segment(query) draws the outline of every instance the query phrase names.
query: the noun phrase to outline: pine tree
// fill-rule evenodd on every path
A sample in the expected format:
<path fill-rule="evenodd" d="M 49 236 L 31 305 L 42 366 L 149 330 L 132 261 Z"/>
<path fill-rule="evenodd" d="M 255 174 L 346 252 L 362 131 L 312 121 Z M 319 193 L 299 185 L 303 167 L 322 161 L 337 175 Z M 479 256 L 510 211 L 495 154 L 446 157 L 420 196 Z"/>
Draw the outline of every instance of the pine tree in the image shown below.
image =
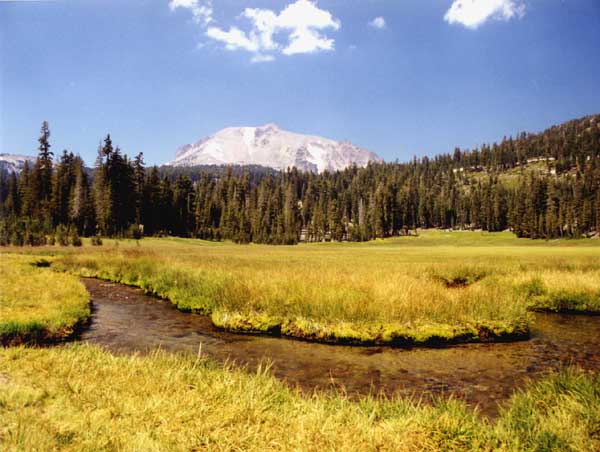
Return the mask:
<path fill-rule="evenodd" d="M 139 152 L 136 156 L 133 163 L 133 178 L 134 192 L 135 214 L 135 223 L 138 225 L 142 224 L 142 209 L 144 196 L 145 171 L 143 157 L 143 153 Z"/>
<path fill-rule="evenodd" d="M 75 183 L 75 177 L 73 163 L 74 159 L 74 155 L 66 150 L 64 150 L 53 176 L 52 183 L 51 212 L 52 210 L 53 226 L 55 227 L 59 224 L 69 224 L 69 203 L 71 196 L 71 192 Z"/>
<path fill-rule="evenodd" d="M 600 235 L 600 190 L 599 188 L 596 194 L 595 211 L 596 223 L 595 227 L 595 231 L 597 235 Z"/>
<path fill-rule="evenodd" d="M 549 187 L 547 197 L 547 207 L 545 221 L 545 229 L 547 238 L 551 238 L 556 237 L 560 235 L 558 228 L 557 203 L 556 190 L 554 184 L 550 184 Z"/>
<path fill-rule="evenodd" d="M 93 199 L 83 162 L 80 157 L 75 157 L 73 162 L 75 182 L 71 191 L 71 195 L 69 201 L 69 220 L 75 227 L 80 235 L 91 235 L 95 234 L 95 216 Z"/>
<path fill-rule="evenodd" d="M 30 169 L 29 162 L 26 161 L 19 177 L 18 186 L 18 191 L 21 202 L 20 214 L 25 217 L 33 217 L 34 211 L 37 204 L 36 194 L 37 188 L 37 183 L 35 186 L 32 180 L 32 175 Z"/>
<path fill-rule="evenodd" d="M 109 234 L 109 220 L 111 215 L 110 194 L 110 188 L 108 184 L 107 160 L 112 152 L 112 143 L 109 134 L 104 141 L 104 146 L 99 144 L 95 165 L 93 191 L 95 212 L 95 216 L 97 224 L 97 229 L 99 234 Z"/>
<path fill-rule="evenodd" d="M 13 171 L 8 178 L 7 189 L 5 197 L 3 201 L 2 210 L 4 218 L 15 217 L 19 216 L 20 212 L 20 201 L 18 185 L 18 181 L 15 173 Z"/>
<path fill-rule="evenodd" d="M 180 175 L 176 180 L 173 191 L 173 207 L 175 215 L 173 231 L 175 235 L 184 236 L 189 236 L 194 229 L 192 210 L 194 203 L 194 190 L 192 182 L 190 178 L 186 176 Z"/>
<path fill-rule="evenodd" d="M 151 168 L 150 173 L 147 177 L 144 184 L 141 214 L 141 222 L 144 226 L 144 233 L 148 235 L 156 234 L 160 229 L 160 219 L 161 213 L 159 209 L 160 207 L 160 188 L 161 180 L 159 175 L 158 168 L 155 166 Z"/>
<path fill-rule="evenodd" d="M 41 134 L 38 140 L 39 144 L 39 153 L 36 163 L 37 171 L 39 171 L 39 179 L 40 183 L 38 195 L 38 198 L 42 204 L 42 208 L 46 214 L 49 208 L 48 204 L 50 199 L 52 186 L 53 153 L 49 150 L 51 146 L 49 142 L 50 133 L 47 121 L 44 121 L 41 130 Z"/>

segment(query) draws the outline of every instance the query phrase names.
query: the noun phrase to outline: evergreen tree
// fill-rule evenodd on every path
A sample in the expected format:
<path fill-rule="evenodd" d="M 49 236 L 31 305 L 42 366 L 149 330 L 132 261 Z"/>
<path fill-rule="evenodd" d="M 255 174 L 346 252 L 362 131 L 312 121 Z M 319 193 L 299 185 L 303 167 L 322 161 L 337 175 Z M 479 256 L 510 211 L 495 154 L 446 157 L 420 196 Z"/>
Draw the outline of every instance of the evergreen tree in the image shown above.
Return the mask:
<path fill-rule="evenodd" d="M 75 180 L 69 201 L 69 219 L 79 233 L 87 236 L 95 234 L 95 215 L 93 198 L 88 179 L 83 162 L 80 157 L 75 157 L 73 164 Z"/>
<path fill-rule="evenodd" d="M 53 154 L 50 150 L 51 146 L 49 142 L 50 133 L 47 121 L 44 121 L 41 129 L 41 134 L 38 140 L 39 144 L 39 152 L 35 167 L 35 171 L 39 172 L 39 187 L 38 198 L 42 204 L 45 213 L 47 213 L 49 200 L 50 200 L 52 185 Z"/>

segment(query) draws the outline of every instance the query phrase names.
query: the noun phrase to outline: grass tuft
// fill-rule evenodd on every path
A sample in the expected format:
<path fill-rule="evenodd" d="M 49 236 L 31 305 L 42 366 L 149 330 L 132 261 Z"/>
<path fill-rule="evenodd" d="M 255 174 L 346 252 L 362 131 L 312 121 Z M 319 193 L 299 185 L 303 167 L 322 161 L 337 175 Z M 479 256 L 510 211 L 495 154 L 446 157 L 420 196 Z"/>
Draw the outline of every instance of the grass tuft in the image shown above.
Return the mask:
<path fill-rule="evenodd" d="M 468 286 L 481 280 L 490 273 L 490 270 L 480 265 L 466 265 L 462 264 L 458 265 L 455 264 L 451 265 L 439 265 L 430 269 L 428 273 L 432 279 L 442 282 L 447 288 L 459 288 Z"/>

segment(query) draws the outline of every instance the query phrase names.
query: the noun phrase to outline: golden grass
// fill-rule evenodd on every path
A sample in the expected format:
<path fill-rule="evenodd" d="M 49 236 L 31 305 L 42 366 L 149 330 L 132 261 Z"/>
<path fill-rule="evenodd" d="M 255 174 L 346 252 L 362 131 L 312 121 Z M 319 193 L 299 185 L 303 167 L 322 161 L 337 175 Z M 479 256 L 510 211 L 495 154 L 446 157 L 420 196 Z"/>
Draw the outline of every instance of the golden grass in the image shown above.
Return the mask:
<path fill-rule="evenodd" d="M 592 240 L 543 242 L 516 239 L 507 234 L 451 233 L 429 231 L 417 237 L 402 238 L 358 244 L 329 243 L 282 247 L 209 242 L 185 239 L 145 239 L 140 242 L 106 242 L 104 249 L 84 252 L 71 251 L 57 262 L 57 268 L 88 276 L 95 276 L 137 286 L 171 300 L 182 310 L 195 310 L 210 314 L 216 325 L 233 331 L 246 332 L 265 332 L 327 342 L 413 344 L 444 343 L 525 338 L 528 333 L 527 307 L 534 302 L 527 291 L 516 290 L 515 280 L 529 281 L 537 274 L 558 269 L 566 275 L 578 271 L 587 276 L 600 268 L 600 247 Z"/>
<path fill-rule="evenodd" d="M 532 271 L 513 276 L 513 283 L 527 294 L 532 309 L 543 311 L 587 313 L 600 314 L 600 270 L 586 270 L 574 268 L 568 271 L 561 269 L 548 269 L 537 271 Z"/>
<path fill-rule="evenodd" d="M 115 356 L 92 345 L 73 344 L 49 349 L 0 348 L 0 449 L 10 451 L 33 450 L 111 451 L 214 450 L 289 450 L 500 451 L 600 451 L 600 377 L 573 369 L 552 375 L 516 393 L 494 423 L 481 417 L 457 400 L 440 400 L 431 405 L 398 398 L 367 397 L 351 401 L 342 393 L 302 395 L 273 378 L 264 367 L 255 373 L 218 365 L 201 358 L 157 353 L 146 356 Z M 59 270 L 123 281 L 168 297 L 182 309 L 199 309 L 240 322 L 259 321 L 262 328 L 299 328 L 304 333 L 363 339 L 373 334 L 390 335 L 405 327 L 413 338 L 449 335 L 476 322 L 497 322 L 506 331 L 523 317 L 527 306 L 542 297 L 557 301 L 556 293 L 584 293 L 592 301 L 598 288 L 600 265 L 597 245 L 588 241 L 528 246 L 503 236 L 478 239 L 465 235 L 448 246 L 440 233 L 431 237 L 360 244 L 329 244 L 292 247 L 242 246 L 176 239 L 111 244 L 103 250 L 19 249 L 23 255 L 0 254 L 0 325 L 18 325 L 25 332 L 35 323 L 50 331 L 61 331 L 89 314 L 86 292 L 73 276 L 30 265 L 44 255 Z"/>
<path fill-rule="evenodd" d="M 2 254 L 0 258 L 0 344 L 15 343 L 26 341 L 52 341 L 66 338 L 73 333 L 77 326 L 90 316 L 89 297 L 83 285 L 74 276 L 52 272 L 49 268 L 36 267 L 36 263 L 44 264 L 48 261 L 30 256 Z"/>
<path fill-rule="evenodd" d="M 600 424 L 600 378 L 574 370 L 554 375 L 516 394 L 494 424 L 455 400 L 440 400 L 432 406 L 402 399 L 367 398 L 351 401 L 342 394 L 319 394 L 302 396 L 271 377 L 264 369 L 252 374 L 233 368 L 222 368 L 203 359 L 158 353 L 148 356 L 116 357 L 94 346 L 74 345 L 50 349 L 0 348 L 0 440 L 3 450 L 140 451 L 237 450 L 251 451 L 286 450 L 319 451 L 323 450 L 464 451 L 595 451 L 600 447 L 597 429 Z"/>
<path fill-rule="evenodd" d="M 169 299 L 183 310 L 194 310 L 210 314 L 215 324 L 226 329 L 242 332 L 267 332 L 327 342 L 414 344 L 465 342 L 526 337 L 528 331 L 526 306 L 520 294 L 503 289 L 492 276 L 463 288 L 451 289 L 428 273 L 428 269 L 419 264 L 413 267 L 369 263 L 368 257 L 350 268 L 349 260 L 360 260 L 361 249 L 335 263 L 324 263 L 318 259 L 284 259 L 271 263 L 272 256 L 264 257 L 257 253 L 251 261 L 243 247 L 229 248 L 226 255 L 213 253 L 225 251 L 223 247 L 195 249 L 197 254 L 190 256 L 182 245 L 168 251 L 152 248 L 111 250 L 100 253 L 72 254 L 56 260 L 55 268 L 87 276 L 94 276 L 141 287 L 147 291 Z M 294 248 L 287 248 L 288 253 L 294 255 Z"/>
<path fill-rule="evenodd" d="M 529 326 L 528 308 L 590 312 L 600 312 L 600 240 L 560 240 L 548 242 L 518 239 L 507 233 L 491 233 L 424 231 L 419 236 L 360 243 L 327 243 L 282 247 L 209 242 L 198 240 L 173 238 L 115 242 L 107 239 L 103 248 L 64 249 L 49 247 L 36 251 L 60 255 L 53 267 L 74 274 L 99 277 L 141 287 L 170 300 L 182 310 L 194 310 L 210 314 L 216 325 L 233 331 L 281 334 L 317 341 L 406 345 L 518 339 L 527 337 Z M 543 281 L 535 293 L 530 290 L 537 280 Z"/>

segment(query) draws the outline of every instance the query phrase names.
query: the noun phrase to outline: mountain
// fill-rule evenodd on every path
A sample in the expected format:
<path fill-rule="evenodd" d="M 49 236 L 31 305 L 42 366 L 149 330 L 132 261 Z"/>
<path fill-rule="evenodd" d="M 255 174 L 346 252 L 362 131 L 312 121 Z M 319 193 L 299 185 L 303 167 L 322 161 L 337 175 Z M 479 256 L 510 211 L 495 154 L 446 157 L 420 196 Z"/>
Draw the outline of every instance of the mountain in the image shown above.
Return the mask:
<path fill-rule="evenodd" d="M 355 163 L 359 166 L 366 166 L 369 161 L 382 162 L 381 158 L 375 154 L 346 141 L 340 142 L 318 136 L 304 135 L 283 130 L 272 123 L 259 127 L 232 127 L 223 129 L 218 132 L 195 143 L 183 146 L 176 151 L 176 159 L 166 164 L 172 166 L 218 165 L 228 164 L 249 165 L 260 165 L 277 169 L 283 169 L 294 166 L 300 170 L 320 173 L 326 170 L 333 171 L 343 169 Z"/>
<path fill-rule="evenodd" d="M 0 153 L 0 170 L 6 170 L 10 172 L 14 172 L 18 174 L 23 168 L 26 161 L 29 161 L 31 167 L 37 158 L 30 156 L 4 153 Z"/>

